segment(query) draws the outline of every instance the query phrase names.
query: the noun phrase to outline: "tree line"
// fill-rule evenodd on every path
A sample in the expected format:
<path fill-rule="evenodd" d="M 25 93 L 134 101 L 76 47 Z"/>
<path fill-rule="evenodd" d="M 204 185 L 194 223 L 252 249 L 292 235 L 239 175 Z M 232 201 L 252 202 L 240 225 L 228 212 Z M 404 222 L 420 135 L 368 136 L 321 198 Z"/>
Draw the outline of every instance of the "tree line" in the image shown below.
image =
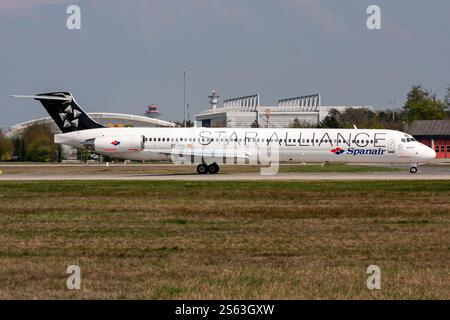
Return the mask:
<path fill-rule="evenodd" d="M 321 122 L 320 127 L 325 128 L 350 128 L 355 125 L 361 128 L 373 129 L 382 128 L 398 130 L 404 130 L 406 125 L 411 123 L 416 120 L 439 120 L 450 119 L 450 86 L 447 88 L 445 97 L 442 99 L 437 98 L 436 94 L 429 90 L 425 89 L 420 85 L 415 85 L 409 92 L 404 106 L 399 110 L 383 110 L 373 111 L 367 108 L 356 109 L 351 107 L 342 112 L 335 110 L 331 110 L 330 114 Z"/>
<path fill-rule="evenodd" d="M 20 137 L 7 138 L 0 130 L 0 161 L 7 161 L 11 160 L 24 161 L 51 162 L 60 161 L 62 158 L 61 146 L 53 142 L 54 136 L 49 126 L 45 124 L 37 124 L 26 128 Z"/>

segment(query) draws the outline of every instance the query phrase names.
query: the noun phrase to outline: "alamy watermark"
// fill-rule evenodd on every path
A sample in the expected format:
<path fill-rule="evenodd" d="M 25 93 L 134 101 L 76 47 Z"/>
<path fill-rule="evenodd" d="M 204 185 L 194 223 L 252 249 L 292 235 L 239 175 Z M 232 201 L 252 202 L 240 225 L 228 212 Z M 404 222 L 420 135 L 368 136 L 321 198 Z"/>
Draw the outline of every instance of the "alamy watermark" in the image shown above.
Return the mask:
<path fill-rule="evenodd" d="M 71 5 L 67 7 L 66 12 L 69 16 L 67 18 L 66 23 L 66 27 L 70 30 L 80 30 L 81 28 L 81 8 L 77 5 Z"/>
<path fill-rule="evenodd" d="M 219 165 L 224 164 L 249 165 L 261 165 L 260 172 L 263 176 L 275 175 L 279 172 L 280 154 L 280 144 L 276 141 L 258 143 L 258 138 L 247 138 L 245 139 L 223 139 L 225 142 L 218 144 L 212 144 L 213 139 L 202 139 L 206 141 L 201 143 L 175 144 L 172 147 L 170 156 L 172 163 L 179 165 L 193 163 L 197 164 L 204 163 L 208 164 L 215 163 Z"/>
<path fill-rule="evenodd" d="M 79 266 L 77 265 L 71 265 L 67 267 L 66 273 L 71 275 L 67 278 L 66 284 L 68 289 L 71 290 L 80 290 L 81 288 L 81 270 Z"/>
<path fill-rule="evenodd" d="M 381 288 L 381 270 L 379 266 L 375 265 L 371 265 L 367 268 L 366 273 L 370 275 L 369 276 L 366 281 L 367 287 L 370 290 L 380 290 Z"/>
<path fill-rule="evenodd" d="M 369 30 L 381 30 L 382 28 L 381 13 L 381 8 L 377 5 L 371 5 L 367 8 L 366 12 L 369 16 L 366 21 L 366 25 Z"/>

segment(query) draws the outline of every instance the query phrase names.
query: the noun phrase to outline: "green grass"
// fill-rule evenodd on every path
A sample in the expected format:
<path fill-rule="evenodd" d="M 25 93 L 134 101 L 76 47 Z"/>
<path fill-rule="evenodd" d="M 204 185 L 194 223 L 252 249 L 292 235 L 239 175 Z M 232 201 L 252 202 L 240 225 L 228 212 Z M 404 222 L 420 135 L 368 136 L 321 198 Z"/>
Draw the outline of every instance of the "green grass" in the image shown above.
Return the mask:
<path fill-rule="evenodd" d="M 301 166 L 293 165 L 285 165 L 280 167 L 280 172 L 283 173 L 360 173 L 383 172 L 394 172 L 401 171 L 401 169 L 393 167 L 387 166 L 380 166 L 358 165 L 334 164 L 328 164 L 324 165 L 299 165 Z"/>
<path fill-rule="evenodd" d="M 48 182 L 0 182 L 0 298 L 51 298 L 186 299 L 288 299 L 321 298 L 403 299 L 450 298 L 450 278 L 448 266 L 450 259 L 450 181 L 333 181 L 297 182 L 270 181 L 250 182 L 127 181 L 52 181 Z M 66 269 L 69 264 L 79 264 L 82 271 L 82 291 L 70 291 L 65 287 Z M 366 288 L 366 268 L 371 264 L 380 265 L 382 272 L 382 290 L 373 293 Z"/>

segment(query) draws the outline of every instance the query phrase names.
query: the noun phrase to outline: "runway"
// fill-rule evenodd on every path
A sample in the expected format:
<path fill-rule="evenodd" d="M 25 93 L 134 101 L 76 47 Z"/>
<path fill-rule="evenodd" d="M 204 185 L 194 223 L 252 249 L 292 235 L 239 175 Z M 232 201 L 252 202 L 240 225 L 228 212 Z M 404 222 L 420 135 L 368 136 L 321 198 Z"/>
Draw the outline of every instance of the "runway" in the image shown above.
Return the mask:
<path fill-rule="evenodd" d="M 123 166 L 117 165 L 106 169 L 101 166 L 72 165 L 68 166 L 60 165 L 34 165 L 0 166 L 0 171 L 4 170 L 0 177 L 0 181 L 37 181 L 104 180 L 116 180 L 140 181 L 144 180 L 163 181 L 249 181 L 280 180 L 295 181 L 302 180 L 306 181 L 329 180 L 389 180 L 450 180 L 450 166 L 421 166 L 417 174 L 410 174 L 407 166 L 397 167 L 400 171 L 372 172 L 282 172 L 275 175 L 261 175 L 259 171 L 249 172 L 241 172 L 228 169 L 217 175 L 199 175 L 195 173 L 195 167 L 184 168 L 180 171 L 171 171 L 179 168 L 173 166 L 152 164 L 147 166 Z M 161 167 L 164 172 L 153 170 L 160 170 Z"/>

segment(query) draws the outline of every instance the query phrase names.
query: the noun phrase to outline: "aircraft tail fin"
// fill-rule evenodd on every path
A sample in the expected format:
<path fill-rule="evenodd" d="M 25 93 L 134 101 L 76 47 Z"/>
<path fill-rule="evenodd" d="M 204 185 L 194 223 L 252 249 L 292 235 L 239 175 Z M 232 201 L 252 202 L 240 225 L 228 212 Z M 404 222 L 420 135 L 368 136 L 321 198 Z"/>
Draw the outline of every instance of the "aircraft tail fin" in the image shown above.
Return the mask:
<path fill-rule="evenodd" d="M 93 120 L 76 102 L 71 93 L 67 92 L 55 92 L 51 93 L 40 94 L 28 96 L 15 95 L 12 97 L 21 98 L 28 98 L 37 100 L 41 103 L 60 129 L 63 133 L 98 128 L 103 128 L 104 126 Z"/>

